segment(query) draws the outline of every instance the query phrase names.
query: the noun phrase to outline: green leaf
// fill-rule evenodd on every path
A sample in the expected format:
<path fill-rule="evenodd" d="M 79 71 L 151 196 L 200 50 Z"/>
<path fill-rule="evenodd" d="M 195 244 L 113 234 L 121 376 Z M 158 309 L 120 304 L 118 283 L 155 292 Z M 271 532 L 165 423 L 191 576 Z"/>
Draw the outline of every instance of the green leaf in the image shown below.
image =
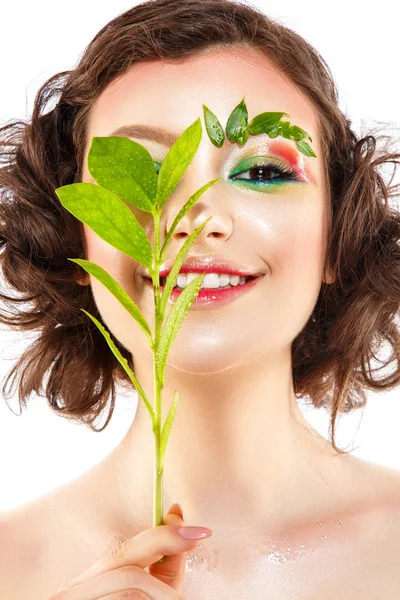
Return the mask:
<path fill-rule="evenodd" d="M 312 143 L 312 139 L 310 135 L 303 129 L 295 125 L 293 126 L 292 127 L 292 132 L 293 138 L 291 139 L 301 140 L 299 139 L 308 138 Z"/>
<path fill-rule="evenodd" d="M 248 130 L 250 134 L 255 135 L 264 133 L 268 133 L 273 130 L 274 130 L 277 125 L 282 117 L 283 116 L 290 116 L 284 112 L 263 112 L 252 119 L 248 126 Z"/>
<path fill-rule="evenodd" d="M 281 133 L 281 123 L 277 123 L 274 128 L 270 129 L 267 135 L 272 139 L 278 137 Z"/>
<path fill-rule="evenodd" d="M 160 468 L 163 469 L 164 463 L 164 457 L 170 433 L 178 404 L 179 399 L 179 395 L 177 390 L 175 390 L 173 401 L 170 408 L 161 433 L 160 448 L 160 459 L 161 463 Z"/>
<path fill-rule="evenodd" d="M 163 380 L 167 356 L 171 345 L 175 338 L 192 304 L 197 296 L 202 284 L 205 274 L 201 274 L 192 281 L 187 286 L 180 294 L 177 298 L 167 318 L 164 326 L 162 330 L 156 354 L 156 366 L 161 380 Z"/>
<path fill-rule="evenodd" d="M 249 135 L 249 133 L 245 125 L 239 132 L 237 138 L 238 144 L 242 146 L 247 142 Z"/>
<path fill-rule="evenodd" d="M 206 128 L 207 133 L 211 141 L 214 145 L 218 147 L 222 147 L 225 139 L 224 131 L 219 120 L 212 111 L 209 110 L 207 106 L 203 104 L 203 109 L 204 117 Z"/>
<path fill-rule="evenodd" d="M 288 139 L 299 141 L 305 137 L 310 137 L 306 131 L 297 126 L 291 126 L 289 122 L 285 121 L 286 122 L 281 122 L 281 135 Z"/>
<path fill-rule="evenodd" d="M 163 290 L 160 302 L 160 310 L 161 318 L 163 320 L 165 308 L 171 292 L 176 282 L 179 271 L 183 263 L 190 248 L 201 231 L 212 217 L 212 215 L 197 228 L 194 231 L 185 242 L 180 250 L 168 276 Z"/>
<path fill-rule="evenodd" d="M 95 324 L 100 331 L 104 337 L 111 350 L 127 374 L 130 379 L 137 390 L 142 390 L 141 386 L 133 372 L 131 370 L 126 359 L 122 355 L 112 340 L 110 335 L 100 322 L 95 317 L 85 310 L 81 309 Z M 141 393 L 142 398 L 151 417 L 153 425 L 155 421 L 155 415 L 154 410 L 150 403 L 145 395 Z"/>
<path fill-rule="evenodd" d="M 138 323 L 146 335 L 151 345 L 153 344 L 151 331 L 143 315 L 140 310 L 127 293 L 102 267 L 90 261 L 83 259 L 67 259 L 79 265 L 103 284 L 119 301 Z"/>
<path fill-rule="evenodd" d="M 202 132 L 201 122 L 200 117 L 195 121 L 183 132 L 172 146 L 162 163 L 157 177 L 158 191 L 156 200 L 158 208 L 162 207 L 169 196 L 171 195 L 196 153 L 201 140 Z"/>
<path fill-rule="evenodd" d="M 301 140 L 296 142 L 297 146 L 301 153 L 302 153 L 306 156 L 310 156 L 315 157 L 317 156 L 307 142 Z"/>
<path fill-rule="evenodd" d="M 248 112 L 244 96 L 240 103 L 236 106 L 230 115 L 227 122 L 226 127 L 226 134 L 230 142 L 234 142 L 238 141 L 243 146 L 243 141 L 246 136 L 248 137 L 248 132 L 244 133 L 247 129 L 248 117 Z"/>
<path fill-rule="evenodd" d="M 291 127 L 290 122 L 286 121 L 282 122 L 281 121 L 280 134 L 281 135 L 287 139 L 292 139 Z"/>
<path fill-rule="evenodd" d="M 144 146 L 128 138 L 117 136 L 110 136 L 106 137 L 93 137 L 88 159 L 88 169 L 95 181 L 103 187 L 113 192 L 135 207 L 146 212 L 153 213 L 157 190 L 157 176 L 151 156 Z"/>
<path fill-rule="evenodd" d="M 136 261 L 148 268 L 152 269 L 152 248 L 144 230 L 126 204 L 112 192 L 92 183 L 83 182 L 66 185 L 58 188 L 55 191 L 62 205 L 78 219 L 89 227 L 101 238 L 115 248 L 125 253 Z"/>
<path fill-rule="evenodd" d="M 161 261 L 172 236 L 178 224 L 184 216 L 190 209 L 195 203 L 200 196 L 211 186 L 222 178 L 221 177 L 207 183 L 194 193 L 179 212 L 171 226 L 165 239 L 161 250 L 160 257 Z"/>

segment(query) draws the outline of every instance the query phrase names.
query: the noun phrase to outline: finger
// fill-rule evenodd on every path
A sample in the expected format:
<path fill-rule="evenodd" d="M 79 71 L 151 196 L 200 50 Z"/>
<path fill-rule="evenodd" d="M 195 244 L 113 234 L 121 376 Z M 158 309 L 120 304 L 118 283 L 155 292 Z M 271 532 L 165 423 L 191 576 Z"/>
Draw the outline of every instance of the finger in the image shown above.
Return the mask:
<path fill-rule="evenodd" d="M 129 599 L 130 600 L 152 600 L 152 598 L 145 593 L 140 591 L 135 591 L 136 596 L 127 596 L 127 591 L 121 591 L 123 592 L 118 592 L 110 594 L 111 595 L 104 596 L 97 600 L 127 600 L 128 597 Z"/>
<path fill-rule="evenodd" d="M 97 600 L 127 600 L 128 596 L 127 595 L 127 591 L 121 591 L 123 592 L 118 592 L 110 594 L 111 595 L 104 596 Z M 143 592 L 139 591 L 135 591 L 136 596 L 129 596 L 129 600 L 152 600 L 152 598 Z"/>
<path fill-rule="evenodd" d="M 181 593 L 186 566 L 186 552 L 181 552 L 181 553 L 170 555 L 166 555 L 163 562 L 159 561 L 149 566 L 149 574 L 167 584 L 175 590 Z M 174 525 L 178 527 L 183 526 L 183 517 L 182 510 L 179 504 L 174 503 L 166 514 L 163 520 L 165 525 Z"/>
<path fill-rule="evenodd" d="M 49 600 L 98 600 L 111 595 L 120 594 L 122 598 L 137 599 L 146 598 L 146 594 L 152 600 L 178 600 L 180 597 L 177 592 L 164 583 L 153 577 L 139 567 L 135 566 L 126 566 L 106 572 L 94 578 L 67 589 L 48 599 Z"/>
<path fill-rule="evenodd" d="M 143 569 L 155 563 L 165 555 L 173 555 L 191 550 L 197 544 L 199 539 L 203 539 L 212 535 L 212 531 L 207 528 L 189 528 L 203 530 L 204 534 L 201 538 L 190 540 L 186 540 L 181 537 L 178 532 L 178 526 L 174 525 L 161 525 L 145 530 L 116 546 L 108 553 L 97 561 L 87 570 L 74 579 L 68 582 L 68 586 L 70 587 L 91 579 L 103 573 L 120 567 L 136 565 Z"/>

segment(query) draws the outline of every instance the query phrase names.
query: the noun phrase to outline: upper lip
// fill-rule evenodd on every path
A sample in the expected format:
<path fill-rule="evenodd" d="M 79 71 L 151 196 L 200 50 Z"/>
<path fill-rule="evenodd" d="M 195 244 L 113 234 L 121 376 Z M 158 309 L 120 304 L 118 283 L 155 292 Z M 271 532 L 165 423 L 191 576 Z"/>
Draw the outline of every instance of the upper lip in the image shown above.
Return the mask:
<path fill-rule="evenodd" d="M 222 256 L 204 257 L 198 256 L 186 257 L 186 259 L 180 269 L 179 273 L 203 273 L 201 272 L 257 277 L 263 275 L 251 266 L 242 265 Z M 165 261 L 161 267 L 159 277 L 167 277 L 173 267 L 174 261 L 171 259 Z M 150 275 L 146 269 L 143 275 L 146 279 L 150 279 Z"/>

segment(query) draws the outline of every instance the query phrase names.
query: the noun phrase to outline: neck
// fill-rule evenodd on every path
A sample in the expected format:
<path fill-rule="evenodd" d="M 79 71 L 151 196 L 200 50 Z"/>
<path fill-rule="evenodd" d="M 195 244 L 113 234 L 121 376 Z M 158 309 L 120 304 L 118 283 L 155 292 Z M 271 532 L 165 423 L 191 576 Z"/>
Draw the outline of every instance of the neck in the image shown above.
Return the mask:
<path fill-rule="evenodd" d="M 331 493 L 329 475 L 336 476 L 340 458 L 327 440 L 309 425 L 299 409 L 293 389 L 290 356 L 275 355 L 273 359 L 262 356 L 238 367 L 232 366 L 216 373 L 189 373 L 167 367 L 162 397 L 162 424 L 167 414 L 176 389 L 180 397 L 165 456 L 163 480 L 163 513 L 174 501 L 181 504 L 186 522 L 198 524 L 231 524 L 258 527 L 266 522 L 296 519 L 309 512 L 317 511 L 323 496 Z M 137 520 L 141 513 L 148 524 L 152 514 L 155 444 L 149 415 L 140 397 L 137 412 L 131 427 L 121 443 L 110 456 L 111 472 L 116 479 L 117 495 L 121 508 L 128 519 Z M 135 364 L 135 374 L 154 405 L 153 372 L 140 363 Z"/>

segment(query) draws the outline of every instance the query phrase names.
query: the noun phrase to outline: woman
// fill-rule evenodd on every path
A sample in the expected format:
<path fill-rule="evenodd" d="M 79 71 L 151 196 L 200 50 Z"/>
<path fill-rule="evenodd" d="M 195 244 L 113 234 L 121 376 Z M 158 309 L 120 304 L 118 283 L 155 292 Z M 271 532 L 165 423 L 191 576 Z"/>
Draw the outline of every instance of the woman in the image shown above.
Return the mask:
<path fill-rule="evenodd" d="M 128 434 L 108 457 L 76 480 L 24 507 L 3 515 L 1 581 L 6 598 L 79 600 L 128 597 L 173 598 L 306 598 L 393 597 L 400 589 L 394 550 L 399 549 L 399 472 L 357 459 L 336 446 L 334 435 L 337 414 L 365 405 L 367 389 L 391 389 L 400 383 L 399 369 L 379 383 L 368 368 L 375 336 L 390 342 L 398 357 L 400 342 L 393 320 L 399 308 L 399 215 L 387 202 L 396 191 L 379 174 L 379 166 L 399 159 L 400 155 L 377 149 L 374 136 L 359 139 L 338 107 L 337 92 L 328 67 L 315 49 L 297 34 L 247 5 L 223 0 L 157 0 L 134 7 L 110 22 L 93 38 L 76 69 L 50 78 L 37 96 L 31 125 L 14 123 L 2 129 L 3 142 L 14 147 L 10 167 L 2 169 L 1 242 L 4 278 L 35 306 L 2 323 L 42 329 L 40 337 L 14 368 L 21 374 L 20 400 L 39 388 L 47 373 L 46 397 L 57 414 L 91 426 L 111 401 L 106 427 L 114 409 L 116 382 L 131 385 L 101 334 L 80 308 L 102 320 L 151 401 L 153 397 L 153 356 L 139 326 L 102 284 L 66 259 L 80 256 L 102 266 L 130 295 L 154 329 L 154 294 L 143 267 L 99 238 L 63 208 L 53 190 L 73 182 L 92 182 L 87 160 L 93 136 L 124 135 L 146 147 L 159 167 L 174 140 L 209 107 L 223 124 L 244 95 L 251 118 L 265 111 L 283 111 L 311 136 L 316 158 L 300 154 L 292 140 L 251 135 L 243 147 L 226 140 L 221 149 L 213 145 L 203 129 L 201 144 L 186 173 L 164 206 L 161 221 L 162 242 L 185 201 L 206 182 L 221 177 L 196 203 L 174 231 L 165 266 L 170 267 L 188 236 L 208 217 L 212 217 L 189 252 L 201 271 L 226 274 L 240 270 L 259 280 L 232 301 L 192 306 L 169 353 L 163 396 L 163 415 L 167 414 L 175 388 L 181 398 L 168 445 L 163 480 L 164 506 L 178 501 L 183 507 L 184 522 L 175 504 L 160 527 L 152 529 L 154 441 L 148 414 L 141 401 Z M 315 407 L 327 406 L 333 415 L 330 442 L 310 427 L 297 406 L 297 398 L 308 396 Z M 207 540 L 183 541 L 176 531 L 181 524 L 207 526 L 213 533 Z M 134 212 L 154 246 L 152 216 L 138 210 Z M 61 95 L 52 111 L 41 115 L 49 97 Z M 393 531 L 389 552 L 387 532 Z"/>

